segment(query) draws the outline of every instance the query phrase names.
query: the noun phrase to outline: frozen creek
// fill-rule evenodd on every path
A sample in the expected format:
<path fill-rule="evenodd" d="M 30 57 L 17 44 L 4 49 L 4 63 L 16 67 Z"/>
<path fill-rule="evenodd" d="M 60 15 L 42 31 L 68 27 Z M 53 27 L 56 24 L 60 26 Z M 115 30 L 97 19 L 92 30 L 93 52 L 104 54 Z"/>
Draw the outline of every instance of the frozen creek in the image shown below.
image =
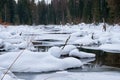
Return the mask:
<path fill-rule="evenodd" d="M 79 46 L 77 45 L 82 45 L 86 47 L 86 46 L 91 48 L 91 46 L 94 47 L 93 45 L 95 45 L 95 47 L 95 49 L 104 51 L 96 56 L 96 59 L 84 59 L 80 61 L 85 62 L 84 66 L 82 68 L 66 70 L 53 72 L 41 73 L 28 73 L 30 72 L 22 73 L 13 73 L 19 78 L 21 78 L 27 80 L 120 80 L 120 69 L 118 68 L 113 68 L 116 67 L 120 67 L 120 42 L 120 32 L 119 34 L 120 29 L 118 25 L 114 26 L 115 27 L 111 26 L 108 25 L 107 30 L 106 32 L 103 32 L 101 26 L 103 25 L 101 24 L 96 26 L 92 24 L 78 24 L 80 25 L 76 25 L 66 26 L 68 25 L 63 26 L 59 25 L 37 26 L 25 26 L 23 25 L 15 27 L 16 26 L 10 26 L 7 28 L 0 27 L 0 50 L 3 51 L 11 52 L 12 51 L 17 51 L 17 50 L 26 48 L 28 40 L 30 40 L 33 42 L 35 49 L 33 49 L 31 50 L 42 52 L 48 51 L 49 48 L 53 46 L 58 46 L 60 47 L 64 45 L 67 39 L 71 34 L 71 37 L 68 42 L 67 44 L 74 45 Z M 93 53 L 97 54 L 100 51 L 94 51 L 84 50 L 80 49 L 81 51 Z M 104 52 L 105 51 L 112 52 L 112 53 L 116 52 L 118 53 L 114 54 Z M 91 39 L 91 36 L 93 35 L 93 39 Z M 113 67 L 107 67 L 109 66 L 115 66 Z M 1 53 L 0 51 L 0 54 L 2 54 L 6 52 Z M 96 45 L 100 45 L 98 46 L 96 46 Z M 30 48 L 29 48 L 30 50 L 32 49 Z"/>

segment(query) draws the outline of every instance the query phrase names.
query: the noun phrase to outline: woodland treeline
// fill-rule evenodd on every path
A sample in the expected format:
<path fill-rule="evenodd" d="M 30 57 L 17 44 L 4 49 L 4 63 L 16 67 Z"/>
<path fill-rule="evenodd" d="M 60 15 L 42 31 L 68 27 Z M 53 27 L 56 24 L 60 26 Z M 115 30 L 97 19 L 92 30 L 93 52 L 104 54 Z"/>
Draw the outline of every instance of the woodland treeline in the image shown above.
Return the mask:
<path fill-rule="evenodd" d="M 62 24 L 71 23 L 76 24 L 81 22 L 90 23 L 99 23 L 103 21 L 104 18 L 105 22 L 113 24 L 116 23 L 120 23 L 120 0 L 51 0 L 51 4 L 47 4 L 44 0 L 40 1 L 36 4 L 34 0 L 18 0 L 18 2 L 17 2 L 14 0 L 0 0 L 0 22 L 2 23 L 7 22 L 14 25 L 15 24 L 19 25 L 20 24 L 36 25 L 43 24 Z"/>

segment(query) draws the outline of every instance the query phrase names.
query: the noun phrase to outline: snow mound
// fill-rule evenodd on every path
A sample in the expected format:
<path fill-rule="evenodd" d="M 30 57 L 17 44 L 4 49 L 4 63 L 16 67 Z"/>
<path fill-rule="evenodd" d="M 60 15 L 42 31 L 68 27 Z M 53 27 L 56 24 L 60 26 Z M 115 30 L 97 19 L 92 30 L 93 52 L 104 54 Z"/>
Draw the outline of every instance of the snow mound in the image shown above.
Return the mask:
<path fill-rule="evenodd" d="M 60 59 L 53 56 L 50 53 L 46 52 L 32 52 L 27 50 L 26 49 L 23 53 L 13 66 L 12 65 L 11 71 L 16 72 L 46 72 L 50 71 L 63 70 L 69 68 L 79 67 L 83 65 L 80 60 L 77 60 L 79 59 L 69 57 L 69 58 Z M 21 51 L 19 52 L 9 52 L 0 56 L 0 61 L 1 61 L 0 63 L 1 67 L 8 68 L 18 55 L 20 53 L 21 53 Z"/>
<path fill-rule="evenodd" d="M 69 54 L 69 56 L 72 56 L 82 58 L 90 58 L 95 57 L 95 54 L 83 52 L 81 50 L 80 53 L 78 49 L 76 49 L 72 50 Z"/>
<path fill-rule="evenodd" d="M 51 47 L 48 51 L 49 53 L 55 57 L 59 58 L 61 55 L 61 49 L 58 47 Z"/>
<path fill-rule="evenodd" d="M 77 48 L 75 47 L 77 46 L 71 45 L 66 45 L 62 51 L 62 55 L 66 55 L 69 54 L 70 51 Z"/>

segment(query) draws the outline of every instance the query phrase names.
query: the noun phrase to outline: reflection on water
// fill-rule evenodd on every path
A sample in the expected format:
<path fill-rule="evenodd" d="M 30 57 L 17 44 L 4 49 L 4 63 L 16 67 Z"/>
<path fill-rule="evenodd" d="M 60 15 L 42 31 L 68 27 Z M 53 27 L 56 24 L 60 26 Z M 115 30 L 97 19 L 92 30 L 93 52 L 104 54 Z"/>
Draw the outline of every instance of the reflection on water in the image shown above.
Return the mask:
<path fill-rule="evenodd" d="M 120 54 L 118 53 L 109 52 L 105 52 L 100 50 L 95 50 L 89 49 L 79 48 L 79 50 L 87 52 L 94 53 L 96 54 L 96 58 L 95 61 L 91 62 L 93 63 L 100 66 L 105 65 L 109 66 L 118 67 L 120 68 Z"/>

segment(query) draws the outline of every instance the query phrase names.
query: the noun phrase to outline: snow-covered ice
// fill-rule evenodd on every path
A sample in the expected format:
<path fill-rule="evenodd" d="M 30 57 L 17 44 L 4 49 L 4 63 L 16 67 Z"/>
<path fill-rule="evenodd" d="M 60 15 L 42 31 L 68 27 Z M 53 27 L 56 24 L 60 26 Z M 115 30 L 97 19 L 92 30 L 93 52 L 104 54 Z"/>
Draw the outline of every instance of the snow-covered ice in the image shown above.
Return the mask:
<path fill-rule="evenodd" d="M 71 72 L 64 71 L 60 72 L 46 74 L 38 74 L 34 75 L 33 73 L 33 76 L 30 78 L 28 79 L 33 80 L 120 80 L 120 76 L 119 78 L 120 73 L 118 72 Z"/>
<path fill-rule="evenodd" d="M 103 50 L 114 51 L 120 51 L 120 44 L 104 44 L 100 46 L 99 45 L 99 49 Z"/>
<path fill-rule="evenodd" d="M 91 58 L 95 57 L 95 54 L 91 53 L 88 53 L 77 50 L 79 49 L 76 49 L 72 50 L 69 54 L 69 56 L 72 56 L 82 58 Z"/>

